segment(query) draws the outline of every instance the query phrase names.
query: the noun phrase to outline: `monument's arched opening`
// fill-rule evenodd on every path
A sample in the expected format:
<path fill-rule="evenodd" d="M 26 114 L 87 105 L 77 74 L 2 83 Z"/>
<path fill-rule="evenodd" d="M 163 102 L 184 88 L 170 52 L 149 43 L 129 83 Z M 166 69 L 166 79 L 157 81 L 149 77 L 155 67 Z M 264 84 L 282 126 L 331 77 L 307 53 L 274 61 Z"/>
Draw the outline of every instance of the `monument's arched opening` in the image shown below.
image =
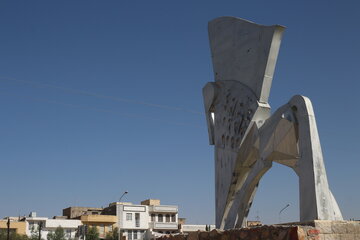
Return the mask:
<path fill-rule="evenodd" d="M 248 216 L 248 221 L 259 221 L 263 224 L 269 224 L 290 222 L 299 222 L 299 198 L 298 177 L 292 169 L 286 166 L 274 162 L 272 168 L 264 174 L 260 182 Z M 287 208 L 280 212 L 287 204 L 291 204 Z"/>

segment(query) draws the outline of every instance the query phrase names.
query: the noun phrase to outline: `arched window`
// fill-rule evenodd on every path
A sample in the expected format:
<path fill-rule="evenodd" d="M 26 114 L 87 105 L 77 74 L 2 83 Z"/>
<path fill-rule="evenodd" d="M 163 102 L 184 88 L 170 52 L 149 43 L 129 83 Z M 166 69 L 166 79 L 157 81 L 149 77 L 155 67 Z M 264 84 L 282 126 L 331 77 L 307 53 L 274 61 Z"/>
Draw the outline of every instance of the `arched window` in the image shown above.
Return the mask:
<path fill-rule="evenodd" d="M 166 214 L 166 222 L 170 222 L 170 215 L 168 214 Z"/>
<path fill-rule="evenodd" d="M 171 222 L 176 222 L 176 215 L 174 213 L 171 217 Z"/>
<path fill-rule="evenodd" d="M 158 216 L 158 222 L 163 222 L 163 216 L 164 215 L 160 214 Z"/>

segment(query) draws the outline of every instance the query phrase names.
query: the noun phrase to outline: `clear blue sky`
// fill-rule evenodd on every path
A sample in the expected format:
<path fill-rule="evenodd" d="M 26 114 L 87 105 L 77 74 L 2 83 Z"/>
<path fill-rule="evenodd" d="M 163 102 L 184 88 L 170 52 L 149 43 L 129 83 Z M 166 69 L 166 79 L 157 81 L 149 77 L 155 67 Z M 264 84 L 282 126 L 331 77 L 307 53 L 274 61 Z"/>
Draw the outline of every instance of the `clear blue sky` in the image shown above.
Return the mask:
<path fill-rule="evenodd" d="M 176 204 L 180 206 L 180 216 L 187 218 L 190 223 L 214 224 L 214 175 L 213 148 L 209 146 L 203 110 L 201 88 L 213 78 L 207 33 L 207 21 L 220 16 L 237 16 L 263 24 L 279 24 L 287 27 L 281 47 L 269 102 L 274 110 L 298 93 L 310 97 L 314 106 L 330 185 L 345 218 L 360 218 L 359 169 L 359 115 L 360 18 L 358 1 L 95 1 L 0 1 L 0 150 L 0 180 L 1 184 L 0 217 L 23 215 L 35 210 L 42 216 L 60 215 L 63 208 L 74 205 L 87 206 L 104 206 L 120 197 L 123 191 L 130 191 L 124 200 L 138 203 L 145 198 L 160 198 L 163 204 Z M 282 221 L 296 221 L 299 217 L 297 176 L 289 169 L 276 164 L 261 181 L 249 218 L 254 220 L 257 215 L 266 223 L 277 223 L 279 210 L 288 203 L 292 204 L 282 215 Z"/>

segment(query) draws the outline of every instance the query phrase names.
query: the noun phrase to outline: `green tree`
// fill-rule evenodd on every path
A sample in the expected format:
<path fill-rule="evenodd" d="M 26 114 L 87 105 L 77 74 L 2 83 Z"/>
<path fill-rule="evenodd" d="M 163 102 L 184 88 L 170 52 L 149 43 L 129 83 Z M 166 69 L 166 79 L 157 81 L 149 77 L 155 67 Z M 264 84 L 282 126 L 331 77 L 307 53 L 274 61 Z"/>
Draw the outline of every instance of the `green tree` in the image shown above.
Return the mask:
<path fill-rule="evenodd" d="M 0 240 L 6 240 L 7 236 L 6 233 L 7 235 L 6 230 L 7 229 L 0 229 Z"/>
<path fill-rule="evenodd" d="M 11 234 L 10 232 L 10 240 L 29 240 L 28 236 L 27 235 L 17 234 L 16 232 L 12 232 Z"/>
<path fill-rule="evenodd" d="M 32 226 L 31 231 L 31 233 L 30 240 L 39 240 L 39 238 L 40 230 L 39 232 L 40 226 L 36 227 Z M 43 238 L 40 239 L 43 240 Z"/>
<path fill-rule="evenodd" d="M 118 234 L 119 229 L 117 227 L 115 228 L 111 231 L 106 234 L 106 240 L 118 240 L 119 238 L 119 232 Z"/>
<path fill-rule="evenodd" d="M 47 240 L 66 240 L 64 229 L 60 226 L 56 228 L 55 232 L 52 232 L 48 233 L 47 238 Z"/>
<path fill-rule="evenodd" d="M 28 236 L 19 234 L 15 233 L 17 232 L 11 231 L 10 232 L 10 237 L 9 235 L 10 240 L 29 240 Z M 7 233 L 6 229 L 1 229 L 0 232 L 0 240 L 7 240 Z"/>
<path fill-rule="evenodd" d="M 92 227 L 89 227 L 87 232 L 86 235 L 86 240 L 99 240 L 99 233 L 96 226 Z"/>

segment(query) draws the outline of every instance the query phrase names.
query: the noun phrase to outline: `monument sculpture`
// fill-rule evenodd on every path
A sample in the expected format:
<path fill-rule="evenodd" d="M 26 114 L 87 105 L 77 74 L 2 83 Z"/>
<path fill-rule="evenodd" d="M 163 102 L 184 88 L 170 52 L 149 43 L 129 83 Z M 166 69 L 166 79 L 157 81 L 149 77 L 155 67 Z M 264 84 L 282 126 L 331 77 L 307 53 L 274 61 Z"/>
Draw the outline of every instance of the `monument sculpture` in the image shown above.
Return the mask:
<path fill-rule="evenodd" d="M 268 100 L 273 76 L 284 27 L 278 25 L 270 26 L 263 26 L 242 19 L 231 17 L 221 17 L 210 21 L 208 27 L 215 81 L 207 83 L 203 89 L 204 103 L 207 121 L 210 144 L 215 146 L 216 214 L 216 227 L 222 229 L 227 229 L 244 226 L 261 177 L 271 168 L 273 161 L 291 167 L 299 177 L 300 215 L 300 221 L 321 220 L 342 220 L 342 216 L 336 201 L 329 189 L 315 117 L 311 102 L 307 97 L 297 95 L 291 98 L 289 102 L 278 109 L 271 115 Z"/>

